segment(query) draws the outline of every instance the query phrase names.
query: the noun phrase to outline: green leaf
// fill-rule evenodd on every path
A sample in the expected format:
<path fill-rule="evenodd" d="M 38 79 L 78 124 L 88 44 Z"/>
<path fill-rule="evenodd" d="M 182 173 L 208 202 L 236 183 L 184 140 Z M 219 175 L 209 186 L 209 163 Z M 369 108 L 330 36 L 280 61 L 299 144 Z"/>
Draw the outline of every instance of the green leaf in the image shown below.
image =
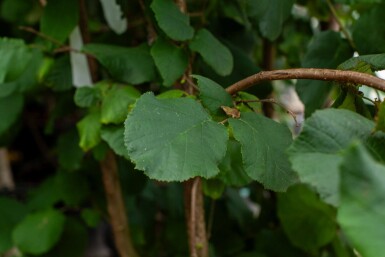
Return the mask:
<path fill-rule="evenodd" d="M 158 38 L 151 48 L 151 54 L 154 59 L 155 64 L 163 80 L 163 85 L 168 87 L 173 85 L 177 79 L 181 77 L 185 71 L 188 65 L 188 56 L 184 49 L 180 47 L 174 45 L 161 38 Z"/>
<path fill-rule="evenodd" d="M 101 116 L 100 121 L 104 124 L 113 123 L 117 124 L 123 122 L 127 116 L 129 109 L 129 105 L 135 103 L 136 99 L 140 96 L 140 92 L 133 87 L 129 86 L 124 86 L 116 84 L 113 84 L 103 97 L 102 101 L 101 110 Z"/>
<path fill-rule="evenodd" d="M 27 213 L 27 209 L 25 205 L 13 199 L 4 197 L 0 197 L 0 228 L 1 226 L 0 235 L 0 254 L 5 252 L 13 247 L 12 236 L 12 232 L 14 228 L 24 217 Z"/>
<path fill-rule="evenodd" d="M 79 137 L 77 131 L 74 129 L 66 133 L 64 133 L 59 137 L 57 147 L 58 156 L 58 160 L 60 167 L 69 170 L 76 170 L 80 168 L 81 163 L 83 156 L 83 152 L 78 143 L 79 141 Z"/>
<path fill-rule="evenodd" d="M 385 54 L 375 54 L 371 55 L 362 55 L 355 57 L 353 57 L 347 60 L 338 66 L 338 69 L 358 71 L 368 73 L 372 73 L 375 71 L 377 71 L 385 69 Z"/>
<path fill-rule="evenodd" d="M 341 175 L 340 192 L 341 196 L 340 205 L 337 218 L 342 229 L 353 246 L 362 256 L 371 257 L 385 256 L 383 250 L 383 246 L 385 235 L 385 166 L 378 163 L 373 159 L 361 144 L 355 144 L 346 154 L 342 163 L 341 169 Z"/>
<path fill-rule="evenodd" d="M 211 118 L 197 102 L 188 98 L 158 100 L 150 92 L 143 95 L 137 102 L 135 107 L 128 117 L 125 123 L 125 142 L 130 158 L 136 164 L 136 168 L 142 171 L 152 179 L 168 181 L 182 181 L 193 177 L 200 176 L 207 178 L 215 176 L 219 171 L 217 165 L 224 156 L 226 151 L 226 145 L 228 137 L 225 127 L 212 121 Z"/>
<path fill-rule="evenodd" d="M 96 104 L 97 102 L 100 98 L 100 92 L 94 87 L 79 87 L 81 88 L 77 88 L 74 97 L 74 101 L 77 106 L 82 107 L 90 107 Z"/>
<path fill-rule="evenodd" d="M 65 216 L 58 211 L 51 209 L 43 210 L 27 215 L 16 227 L 13 232 L 12 236 L 15 243 L 18 248 L 23 252 L 32 254 L 37 255 L 44 253 L 51 249 L 59 240 L 63 230 L 63 226 L 65 222 Z"/>
<path fill-rule="evenodd" d="M 178 98 L 189 95 L 184 91 L 177 89 L 170 89 L 172 90 L 168 90 L 156 96 L 157 99 L 163 99 Z"/>
<path fill-rule="evenodd" d="M 79 15 L 79 5 L 78 1 L 74 0 L 57 0 L 53 1 L 47 1 L 47 4 L 44 9 L 43 15 L 41 19 L 40 25 L 40 29 L 43 34 L 55 39 L 60 42 L 64 42 L 75 27 L 78 23 Z M 58 12 L 60 12 L 60 18 L 58 18 Z"/>
<path fill-rule="evenodd" d="M 286 20 L 290 16 L 292 7 L 295 1 L 293 0 L 259 0 L 258 3 L 256 2 L 252 5 L 257 5 L 257 7 L 252 9 L 256 11 L 255 15 L 257 16 L 259 28 L 261 32 L 262 36 L 272 41 L 276 40 L 281 33 L 283 25 Z"/>
<path fill-rule="evenodd" d="M 24 104 L 24 99 L 22 95 L 18 94 L 14 94 L 4 98 L 0 98 L 0 110 L 4 110 L 0 112 L 0 136 L 8 132 L 15 124 L 22 112 Z M 6 110 L 8 111 L 3 111 Z"/>
<path fill-rule="evenodd" d="M 3 0 L 0 7 L 0 14 L 3 19 L 9 22 L 16 23 L 22 23 L 26 21 L 29 13 L 34 6 L 33 5 L 33 1 L 19 0 Z"/>
<path fill-rule="evenodd" d="M 113 78 L 134 85 L 152 81 L 155 77 L 155 68 L 153 60 L 149 52 L 149 47 L 145 45 L 130 48 L 103 44 L 89 44 L 83 47 L 83 50 L 87 53 L 94 55 L 99 62 L 105 67 Z"/>
<path fill-rule="evenodd" d="M 78 206 L 83 203 L 88 196 L 90 192 L 89 185 L 85 176 L 81 171 L 60 171 L 55 178 L 55 185 L 58 192 L 62 201 L 68 206 Z"/>
<path fill-rule="evenodd" d="M 291 169 L 285 151 L 292 142 L 292 137 L 291 133 L 287 127 L 263 116 L 251 112 L 242 114 L 240 119 L 229 119 L 229 123 L 233 130 L 235 139 L 241 144 L 242 151 L 243 165 L 247 175 L 261 183 L 267 188 L 277 191 L 285 191 L 291 185 L 296 182 L 297 178 L 295 174 Z"/>
<path fill-rule="evenodd" d="M 15 92 L 23 92 L 28 90 L 37 84 L 38 71 L 43 59 L 41 51 L 27 47 L 22 40 L 14 39 L 0 38 L 0 57 L 1 55 L 0 64 L 0 97 L 7 96 Z"/>
<path fill-rule="evenodd" d="M 332 241 L 336 234 L 337 225 L 335 221 L 335 212 L 332 207 L 321 201 L 316 194 L 304 185 L 295 185 L 297 186 L 290 187 L 286 193 L 279 194 L 278 201 L 278 215 L 284 230 L 293 244 L 294 245 L 306 251 L 315 252 Z"/>
<path fill-rule="evenodd" d="M 80 121 L 77 123 L 77 127 L 80 139 L 79 146 L 84 150 L 82 151 L 86 151 L 96 146 L 100 141 L 100 132 L 101 128 L 100 117 L 101 116 L 100 111 L 93 111 L 86 116 Z"/>
<path fill-rule="evenodd" d="M 109 146 L 116 154 L 121 156 L 127 159 L 129 159 L 128 153 L 126 148 L 124 144 L 124 127 L 122 126 L 111 126 L 107 127 L 103 127 L 101 131 L 101 136 L 104 141 L 106 141 Z"/>
<path fill-rule="evenodd" d="M 357 49 L 360 54 L 377 54 L 385 52 L 385 38 L 381 36 L 385 34 L 385 26 L 378 26 L 379 23 L 383 21 L 383 13 L 382 11 L 385 7 L 384 3 L 380 5 L 374 5 L 370 10 L 360 14 L 360 18 L 354 23 L 353 28 L 352 36 Z"/>
<path fill-rule="evenodd" d="M 374 125 L 374 123 L 358 114 L 346 110 L 338 109 L 326 109 L 328 110 L 317 111 L 306 121 L 302 131 L 289 149 L 288 153 L 293 168 L 298 174 L 302 182 L 309 184 L 314 187 L 324 201 L 333 205 L 338 205 L 339 200 L 338 189 L 338 185 L 340 181 L 338 168 L 342 160 L 340 153 L 343 150 L 355 139 L 361 139 L 366 142 L 369 148 L 377 148 L 370 139 L 376 135 L 371 135 Z M 383 140 L 380 136 L 375 141 Z"/>
<path fill-rule="evenodd" d="M 197 75 L 193 75 L 193 78 L 197 79 L 200 93 L 200 98 L 204 106 L 212 113 L 217 114 L 221 110 L 221 106 L 226 106 L 233 107 L 233 102 L 231 96 L 227 93 L 223 87 L 219 85 L 215 82 L 209 79 L 202 76 Z"/>
<path fill-rule="evenodd" d="M 72 73 L 69 55 L 66 55 L 55 60 L 51 68 L 48 73 L 44 79 L 44 81 L 47 85 L 48 87 L 52 88 L 53 91 L 58 92 L 69 90 L 73 87 L 72 77 Z"/>
<path fill-rule="evenodd" d="M 51 176 L 43 181 L 37 188 L 35 188 L 29 192 L 29 196 L 28 205 L 29 209 L 34 210 L 39 210 L 53 207 L 53 206 L 61 200 L 61 195 L 60 191 L 56 186 L 56 181 L 55 183 L 56 178 L 55 176 Z"/>
<path fill-rule="evenodd" d="M 154 11 L 158 26 L 172 39 L 178 41 L 183 41 L 188 40 L 192 38 L 194 34 L 194 29 L 190 26 L 189 15 L 184 14 L 180 11 L 175 3 L 171 0 L 153 0 L 150 8 Z"/>
<path fill-rule="evenodd" d="M 352 56 L 352 50 L 347 42 L 341 38 L 339 33 L 332 31 L 327 31 L 316 34 L 313 38 L 308 47 L 307 52 L 302 62 L 302 67 L 309 68 L 335 68 L 342 62 Z M 307 116 L 308 116 L 317 109 L 321 108 L 330 92 L 331 88 L 331 83 L 317 80 L 299 80 L 296 85 L 296 89 L 301 100 L 305 105 L 305 111 Z"/>
<path fill-rule="evenodd" d="M 76 219 L 71 217 L 67 218 L 63 227 L 63 231 L 59 240 L 55 247 L 45 254 L 41 255 L 41 257 L 69 257 L 67 256 L 76 257 L 80 257 L 84 256 L 84 252 L 85 252 L 88 241 L 88 232 L 85 226 Z"/>
<path fill-rule="evenodd" d="M 95 227 L 99 224 L 101 220 L 101 216 L 100 212 L 93 209 L 86 208 L 81 211 L 81 216 L 82 218 L 89 227 Z"/>
<path fill-rule="evenodd" d="M 222 76 L 229 75 L 233 69 L 233 57 L 229 49 L 224 45 L 209 31 L 205 29 L 200 29 L 196 34 L 192 41 L 190 42 L 189 46 L 191 50 L 199 53 L 202 57 L 205 62 L 217 73 Z"/>
<path fill-rule="evenodd" d="M 383 103 L 379 104 L 379 108 L 376 119 L 376 124 L 375 131 L 380 131 L 385 132 L 385 102 L 381 102 Z"/>
<path fill-rule="evenodd" d="M 252 182 L 252 180 L 246 173 L 243 164 L 241 150 L 241 146 L 239 142 L 235 140 L 230 138 L 228 142 L 226 154 L 221 163 L 219 164 L 220 172 L 217 177 L 219 179 L 223 181 L 226 185 L 231 186 L 238 186 L 238 187 L 246 185 Z"/>

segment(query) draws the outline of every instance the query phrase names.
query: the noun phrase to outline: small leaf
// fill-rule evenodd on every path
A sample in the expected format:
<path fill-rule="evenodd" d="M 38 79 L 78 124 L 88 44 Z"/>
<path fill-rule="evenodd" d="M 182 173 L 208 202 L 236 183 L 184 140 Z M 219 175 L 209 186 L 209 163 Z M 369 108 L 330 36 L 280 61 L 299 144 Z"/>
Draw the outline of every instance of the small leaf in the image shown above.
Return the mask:
<path fill-rule="evenodd" d="M 58 154 L 58 160 L 60 167 L 69 170 L 76 170 L 80 168 L 81 161 L 83 157 L 83 153 L 82 149 L 78 146 L 79 138 L 76 130 L 74 129 L 66 133 L 61 134 L 58 140 L 57 150 Z"/>
<path fill-rule="evenodd" d="M 342 163 L 341 169 L 341 178 L 340 189 L 341 199 L 337 219 L 342 229 L 353 246 L 357 250 L 361 256 L 372 257 L 384 256 L 383 251 L 383 246 L 385 235 L 385 166 L 375 162 L 366 150 L 361 144 L 356 144 L 347 152 Z"/>
<path fill-rule="evenodd" d="M 292 141 L 291 133 L 287 127 L 263 116 L 251 112 L 242 114 L 240 119 L 229 119 L 229 123 L 233 130 L 235 139 L 241 144 L 243 163 L 247 175 L 263 184 L 266 188 L 278 191 L 284 191 L 297 180 L 295 173 L 291 170 L 289 162 L 285 152 Z"/>
<path fill-rule="evenodd" d="M 78 23 L 79 15 L 79 5 L 78 1 L 74 0 L 57 0 L 53 1 L 47 1 L 47 4 L 44 9 L 43 15 L 41 19 L 40 26 L 41 32 L 45 35 L 53 38 L 60 42 L 64 42 L 75 27 Z M 60 18 L 58 18 L 58 12 L 60 12 Z"/>
<path fill-rule="evenodd" d="M 136 99 L 140 96 L 140 92 L 134 88 L 130 86 L 125 86 L 114 84 L 105 94 L 102 99 L 101 112 L 101 122 L 104 124 L 113 123 L 117 124 L 123 122 L 127 116 L 128 112 L 129 105 L 135 103 Z"/>
<path fill-rule="evenodd" d="M 12 248 L 13 244 L 12 239 L 12 232 L 14 228 L 24 217 L 28 211 L 27 207 L 21 203 L 15 200 L 10 198 L 0 197 L 0 253 L 3 253 Z"/>
<path fill-rule="evenodd" d="M 95 87 L 79 87 L 81 88 L 77 88 L 74 97 L 74 101 L 77 106 L 82 107 L 89 107 L 96 104 L 100 97 L 100 95 L 98 91 Z"/>
<path fill-rule="evenodd" d="M 90 209 L 86 208 L 81 211 L 81 216 L 82 218 L 89 227 L 95 227 L 99 224 L 101 220 L 101 216 L 100 212 L 93 209 Z"/>
<path fill-rule="evenodd" d="M 171 0 L 153 0 L 151 7 L 155 14 L 156 19 L 160 28 L 172 39 L 179 41 L 183 41 L 188 40 L 192 38 L 194 34 L 194 29 L 190 26 L 189 15 L 184 14 L 180 11 L 175 3 Z"/>
<path fill-rule="evenodd" d="M 129 159 L 128 153 L 126 148 L 124 144 L 124 127 L 122 126 L 116 127 L 118 126 L 111 126 L 107 127 L 103 127 L 101 131 L 101 136 L 104 141 L 106 141 L 109 146 L 116 154 L 126 158 L 127 159 Z"/>
<path fill-rule="evenodd" d="M 55 179 L 55 185 L 60 195 L 60 199 L 68 206 L 78 206 L 83 203 L 88 196 L 90 192 L 89 185 L 85 176 L 81 171 L 61 171 L 56 174 Z"/>
<path fill-rule="evenodd" d="M 67 56 L 63 56 L 56 59 L 55 60 L 50 70 L 49 70 L 47 75 L 45 76 L 44 81 L 47 85 L 48 87 L 52 88 L 53 91 L 58 92 L 69 90 L 73 87 L 72 80 L 72 74 L 70 60 L 68 56 L 66 55 Z"/>
<path fill-rule="evenodd" d="M 89 44 L 83 47 L 84 51 L 95 56 L 98 61 L 107 69 L 113 78 L 134 85 L 152 81 L 155 77 L 155 68 L 153 60 L 149 52 L 148 46 L 144 45 L 130 48 L 111 45 L 99 44 Z"/>
<path fill-rule="evenodd" d="M 82 151 L 86 151 L 92 148 L 97 145 L 100 141 L 100 132 L 101 128 L 100 117 L 100 111 L 93 111 L 86 116 L 80 121 L 77 123 L 77 127 L 79 134 L 80 139 L 79 146 L 84 150 Z"/>
<path fill-rule="evenodd" d="M 172 90 L 168 90 L 156 96 L 157 99 L 167 99 L 176 98 L 180 98 L 184 96 L 185 96 L 189 95 L 184 91 L 177 89 L 170 89 Z"/>
<path fill-rule="evenodd" d="M 197 79 L 200 93 L 200 98 L 203 104 L 208 110 L 216 115 L 221 108 L 221 106 L 233 106 L 232 97 L 226 92 L 224 88 L 215 82 L 209 79 L 202 76 L 197 75 L 193 75 L 193 78 Z"/>
<path fill-rule="evenodd" d="M 222 76 L 229 75 L 233 69 L 233 57 L 229 49 L 225 46 L 206 29 L 200 29 L 196 34 L 192 41 L 190 42 L 189 46 L 191 50 L 199 53 L 202 57 L 205 62 L 217 73 Z"/>
<path fill-rule="evenodd" d="M 228 137 L 225 127 L 214 122 L 201 106 L 195 101 L 189 98 L 169 99 L 158 100 L 150 92 L 143 95 L 137 102 L 134 108 L 127 118 L 125 125 L 125 143 L 131 160 L 136 164 L 136 168 L 142 171 L 152 179 L 167 181 L 182 181 L 193 177 L 200 176 L 207 178 L 215 176 L 219 171 L 217 165 L 224 156 L 226 151 L 226 145 Z"/>
<path fill-rule="evenodd" d="M 174 84 L 176 80 L 182 76 L 188 65 L 188 56 L 185 51 L 181 48 L 174 45 L 161 38 L 158 38 L 151 48 L 151 54 L 154 59 L 155 64 L 161 75 L 163 80 L 163 85 L 168 87 Z"/>
<path fill-rule="evenodd" d="M 207 180 L 203 180 L 202 187 L 202 189 L 205 195 L 215 200 L 219 199 L 222 195 L 226 187 L 226 186 L 221 180 L 215 179 L 211 179 Z"/>
<path fill-rule="evenodd" d="M 385 68 L 385 54 L 375 54 L 371 55 L 362 55 L 350 58 L 338 66 L 338 69 L 358 71 L 368 73 L 372 73 L 375 71 L 384 70 Z"/>
<path fill-rule="evenodd" d="M 253 9 L 256 11 L 255 15 L 257 16 L 259 28 L 264 38 L 268 38 L 271 42 L 277 39 L 281 33 L 283 25 L 286 19 L 290 17 L 292 7 L 295 1 L 293 0 L 259 0 L 258 3 L 256 1 L 254 5 L 258 5 L 259 6 Z"/>
<path fill-rule="evenodd" d="M 15 124 L 22 112 L 24 104 L 24 99 L 22 95 L 18 94 L 14 94 L 3 98 L 0 98 L 0 110 L 4 111 L 0 111 L 0 136 L 1 136 L 9 131 Z"/>
<path fill-rule="evenodd" d="M 124 15 L 121 9 L 120 5 L 117 4 L 116 1 L 106 0 L 100 0 L 100 1 L 102 5 L 104 16 L 109 26 L 115 33 L 120 34 L 124 33 L 126 31 L 127 27 L 127 19 L 122 17 Z"/>
<path fill-rule="evenodd" d="M 28 215 L 18 224 L 13 232 L 13 239 L 17 247 L 23 252 L 38 255 L 46 252 L 52 248 L 56 244 L 60 238 L 63 228 L 65 221 L 65 216 L 58 211 L 51 209 L 36 212 Z"/>
<path fill-rule="evenodd" d="M 383 21 L 383 13 L 382 11 L 385 7 L 384 3 L 380 5 L 374 5 L 367 11 L 360 14 L 360 18 L 354 23 L 352 35 L 355 44 L 359 53 L 362 54 L 379 54 L 385 52 L 385 39 L 378 35 L 385 35 L 385 30 L 384 26 L 377 26 L 378 23 Z"/>
<path fill-rule="evenodd" d="M 297 186 L 290 187 L 286 193 L 279 194 L 278 201 L 278 215 L 282 224 L 283 228 L 291 241 L 294 245 L 306 251 L 315 252 L 325 245 L 332 241 L 335 236 L 337 226 L 335 220 L 335 212 L 332 207 L 321 201 L 316 194 L 304 185 L 295 185 Z"/>

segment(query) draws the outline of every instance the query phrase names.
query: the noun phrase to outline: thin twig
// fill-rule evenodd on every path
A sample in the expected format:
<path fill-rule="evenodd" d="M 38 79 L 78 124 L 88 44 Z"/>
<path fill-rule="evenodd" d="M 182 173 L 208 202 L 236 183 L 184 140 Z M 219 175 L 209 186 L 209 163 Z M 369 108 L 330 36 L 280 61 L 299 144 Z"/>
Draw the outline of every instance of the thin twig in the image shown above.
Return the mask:
<path fill-rule="evenodd" d="M 207 231 L 207 239 L 209 240 L 211 236 L 211 234 L 214 218 L 215 206 L 215 202 L 217 202 L 213 199 L 211 200 L 210 209 L 209 218 L 208 222 Z"/>
<path fill-rule="evenodd" d="M 38 36 L 61 47 L 65 45 L 64 44 L 54 38 L 51 37 L 34 29 L 35 28 L 24 26 L 19 26 L 19 29 L 25 31 L 29 32 Z"/>
<path fill-rule="evenodd" d="M 333 17 L 338 24 L 339 27 L 341 31 L 345 36 L 351 47 L 356 50 L 356 47 L 349 33 L 344 26 L 339 18 L 335 8 L 333 4 L 332 4 L 330 0 L 326 0 L 328 6 L 331 12 Z"/>
<path fill-rule="evenodd" d="M 235 102 L 238 103 L 247 103 L 251 102 L 272 103 L 277 105 L 284 109 L 294 120 L 296 127 L 300 126 L 299 125 L 299 123 L 297 121 L 296 114 L 292 111 L 290 110 L 282 104 L 278 102 L 274 99 L 272 98 L 268 98 L 270 99 L 262 99 L 244 100 L 239 100 Z"/>
<path fill-rule="evenodd" d="M 350 71 L 329 69 L 303 68 L 298 68 L 296 69 L 277 70 L 269 71 L 263 71 L 255 74 L 237 82 L 230 86 L 226 88 L 227 92 L 232 95 L 239 91 L 241 91 L 264 81 L 280 80 L 295 79 L 308 79 L 328 81 L 334 81 L 342 83 L 350 83 L 357 84 L 366 85 L 372 88 L 385 92 L 385 80 L 379 78 L 369 74 L 354 71 Z"/>

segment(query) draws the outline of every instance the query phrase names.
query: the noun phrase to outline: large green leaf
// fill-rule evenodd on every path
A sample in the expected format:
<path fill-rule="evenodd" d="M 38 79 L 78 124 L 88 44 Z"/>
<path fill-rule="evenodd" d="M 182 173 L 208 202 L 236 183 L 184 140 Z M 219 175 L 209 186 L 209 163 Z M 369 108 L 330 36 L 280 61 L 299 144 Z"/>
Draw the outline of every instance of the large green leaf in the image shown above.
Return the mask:
<path fill-rule="evenodd" d="M 65 91 L 71 89 L 73 86 L 71 65 L 69 55 L 65 55 L 55 60 L 52 66 L 47 74 L 44 79 L 44 81 L 47 85 L 48 87 L 52 88 L 53 91 L 58 92 Z"/>
<path fill-rule="evenodd" d="M 2 98 L 0 98 L 0 110 L 0 136 L 8 132 L 14 126 L 22 111 L 23 110 L 24 100 L 23 96 L 19 94 L 15 94 Z"/>
<path fill-rule="evenodd" d="M 221 106 L 225 106 L 232 107 L 233 105 L 232 99 L 230 95 L 226 92 L 224 88 L 215 82 L 207 78 L 197 75 L 192 76 L 197 79 L 199 89 L 200 93 L 200 98 L 204 106 L 214 114 L 218 113 L 219 110 L 221 110 Z"/>
<path fill-rule="evenodd" d="M 338 190 L 339 179 L 338 167 L 342 160 L 341 152 L 355 139 L 362 139 L 375 154 L 380 148 L 376 142 L 384 142 L 384 135 L 377 134 L 371 135 L 374 125 L 374 123 L 358 114 L 346 110 L 338 109 L 328 109 L 321 111 L 317 111 L 306 121 L 302 132 L 289 149 L 289 156 L 293 168 L 298 174 L 302 182 L 312 185 L 326 202 L 337 206 L 339 201 Z"/>
<path fill-rule="evenodd" d="M 255 16 L 258 21 L 258 25 L 261 32 L 262 36 L 272 41 L 277 39 L 281 33 L 283 25 L 287 18 L 290 16 L 292 7 L 295 1 L 293 0 L 260 0 L 258 1 L 248 1 L 248 5 L 252 8 L 253 11 L 248 11 L 251 17 Z"/>
<path fill-rule="evenodd" d="M 342 62 L 352 56 L 352 50 L 346 41 L 341 38 L 339 33 L 331 31 L 325 31 L 327 32 L 322 32 L 315 35 L 308 47 L 307 52 L 302 62 L 302 66 L 305 68 L 335 68 Z M 323 106 L 324 103 L 331 90 L 331 83 L 317 80 L 299 80 L 296 86 L 297 91 L 301 100 L 305 105 L 305 111 L 307 116 L 309 115 L 317 109 Z"/>
<path fill-rule="evenodd" d="M 77 123 L 77 127 L 79 134 L 80 139 L 79 144 L 80 147 L 85 151 L 86 151 L 92 148 L 97 145 L 100 141 L 100 132 L 101 128 L 100 117 L 101 116 L 100 111 L 96 110 L 98 111 L 92 111 L 80 121 Z"/>
<path fill-rule="evenodd" d="M 113 78 L 131 84 L 140 84 L 145 82 L 152 81 L 155 77 L 155 68 L 153 60 L 149 52 L 149 47 L 145 45 L 129 48 L 111 45 L 99 44 L 88 44 L 82 49 L 86 52 L 94 55 L 97 59 L 108 71 Z"/>
<path fill-rule="evenodd" d="M 136 99 L 140 96 L 140 92 L 133 87 L 125 85 L 125 86 L 121 85 L 113 84 L 109 90 L 105 94 L 102 99 L 101 112 L 101 122 L 105 124 L 110 123 L 122 123 L 125 119 L 127 117 L 129 105 L 134 103 Z"/>
<path fill-rule="evenodd" d="M 321 201 L 316 194 L 304 185 L 295 185 L 297 186 L 290 187 L 287 192 L 279 195 L 278 200 L 278 215 L 284 230 L 294 245 L 306 251 L 315 252 L 321 247 L 332 241 L 335 236 L 337 226 L 335 220 L 335 212 L 332 207 Z"/>
<path fill-rule="evenodd" d="M 347 152 L 341 167 L 341 173 L 340 194 L 341 196 L 337 219 L 347 237 L 351 242 L 354 248 L 364 257 L 374 257 L 385 256 L 384 250 L 385 228 L 385 166 L 378 163 L 373 159 L 361 144 L 356 144 Z"/>
<path fill-rule="evenodd" d="M 55 39 L 60 42 L 64 42 L 75 27 L 78 23 L 79 13 L 79 5 L 78 1 L 74 0 L 56 0 L 54 1 L 47 1 L 47 5 L 45 6 L 42 18 L 41 17 L 40 28 L 42 33 Z M 57 16 L 60 15 L 60 18 Z"/>
<path fill-rule="evenodd" d="M 154 59 L 155 64 L 163 80 L 163 86 L 169 86 L 173 85 L 176 80 L 182 76 L 186 69 L 188 64 L 188 56 L 186 52 L 180 47 L 174 45 L 161 38 L 158 38 L 151 48 L 151 54 Z"/>
<path fill-rule="evenodd" d="M 266 188 L 278 191 L 284 191 L 297 180 L 295 173 L 291 170 L 289 161 L 285 153 L 292 141 L 292 137 L 291 133 L 287 127 L 263 116 L 252 112 L 242 114 L 240 119 L 229 119 L 229 123 L 233 130 L 235 139 L 240 142 L 242 149 L 243 164 L 247 175 L 263 184 Z"/>
<path fill-rule="evenodd" d="M 362 54 L 379 54 L 385 52 L 385 38 L 381 35 L 385 34 L 385 26 L 378 26 L 383 20 L 383 13 L 382 11 L 385 7 L 384 3 L 380 5 L 375 5 L 368 11 L 364 13 L 360 14 L 360 18 L 356 21 L 353 27 L 353 39 L 359 53 Z"/>
<path fill-rule="evenodd" d="M 217 166 L 220 161 L 225 155 L 228 135 L 225 127 L 212 121 L 210 116 L 206 112 L 197 102 L 189 98 L 171 99 L 156 99 L 152 93 L 145 93 L 137 102 L 135 107 L 127 118 L 125 125 L 125 143 L 131 160 L 136 164 L 136 168 L 145 172 L 150 178 L 167 181 L 182 181 L 197 176 L 208 178 L 215 176 L 219 171 Z"/>
<path fill-rule="evenodd" d="M 188 15 L 182 13 L 178 8 L 174 1 L 170 0 L 153 0 L 150 8 L 154 11 L 158 26 L 171 38 L 178 41 L 182 41 L 187 40 L 192 38 L 194 34 L 194 29 L 190 26 L 189 17 Z"/>
<path fill-rule="evenodd" d="M 26 206 L 20 203 L 15 200 L 10 198 L 0 197 L 0 250 L 0 254 L 3 253 L 12 248 L 13 244 L 12 239 L 12 232 L 14 228 L 23 218 L 27 214 L 27 210 Z"/>
<path fill-rule="evenodd" d="M 51 249 L 58 241 L 61 235 L 65 221 L 65 216 L 61 212 L 51 209 L 46 210 L 42 210 L 28 215 L 17 225 L 12 234 L 13 240 L 16 245 L 22 252 L 36 255 L 44 253 Z"/>
<path fill-rule="evenodd" d="M 222 76 L 229 75 L 233 69 L 233 57 L 229 49 L 224 45 L 209 31 L 205 29 L 200 29 L 196 34 L 192 41 L 190 42 L 189 46 L 191 50 L 199 53 L 202 57 L 205 62 L 217 73 Z"/>

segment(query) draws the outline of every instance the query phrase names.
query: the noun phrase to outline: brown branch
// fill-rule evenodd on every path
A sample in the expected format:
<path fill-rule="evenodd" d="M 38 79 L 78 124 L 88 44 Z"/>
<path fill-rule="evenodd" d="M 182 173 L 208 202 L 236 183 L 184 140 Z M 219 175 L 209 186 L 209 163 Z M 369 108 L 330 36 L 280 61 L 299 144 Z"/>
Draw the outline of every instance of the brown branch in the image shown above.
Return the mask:
<path fill-rule="evenodd" d="M 188 237 L 190 253 L 190 257 L 208 257 L 208 242 L 207 238 L 205 221 L 204 206 L 204 201 L 202 191 L 202 184 L 201 179 L 197 177 L 188 181 L 184 183 L 185 189 L 185 208 L 186 220 L 188 231 Z"/>
<path fill-rule="evenodd" d="M 64 44 L 54 38 L 51 37 L 45 34 L 38 31 L 31 27 L 21 26 L 19 26 L 19 28 L 20 30 L 28 32 L 36 35 L 44 39 L 61 47 L 65 45 Z"/>
<path fill-rule="evenodd" d="M 280 80 L 295 79 L 308 79 L 328 81 L 334 81 L 342 83 L 349 83 L 365 85 L 378 90 L 385 92 L 385 80 L 379 78 L 375 76 L 369 74 L 353 71 L 327 69 L 305 68 L 299 68 L 295 69 L 278 70 L 270 71 L 263 71 L 255 74 L 235 83 L 225 89 L 231 95 L 239 91 L 241 91 L 264 81 Z"/>
<path fill-rule="evenodd" d="M 132 243 L 129 226 L 127 218 L 125 206 L 123 198 L 118 174 L 118 170 L 116 162 L 115 156 L 112 151 L 108 151 L 106 155 L 105 159 L 101 161 L 101 169 L 102 173 L 105 192 L 107 200 L 107 204 L 110 221 L 112 228 L 114 236 L 115 244 L 118 251 L 120 257 L 139 257 Z"/>
<path fill-rule="evenodd" d="M 8 190 L 12 190 L 15 188 L 15 184 L 13 179 L 11 167 L 10 162 L 8 155 L 8 151 L 7 148 L 0 148 L 0 189 L 7 188 Z"/>

